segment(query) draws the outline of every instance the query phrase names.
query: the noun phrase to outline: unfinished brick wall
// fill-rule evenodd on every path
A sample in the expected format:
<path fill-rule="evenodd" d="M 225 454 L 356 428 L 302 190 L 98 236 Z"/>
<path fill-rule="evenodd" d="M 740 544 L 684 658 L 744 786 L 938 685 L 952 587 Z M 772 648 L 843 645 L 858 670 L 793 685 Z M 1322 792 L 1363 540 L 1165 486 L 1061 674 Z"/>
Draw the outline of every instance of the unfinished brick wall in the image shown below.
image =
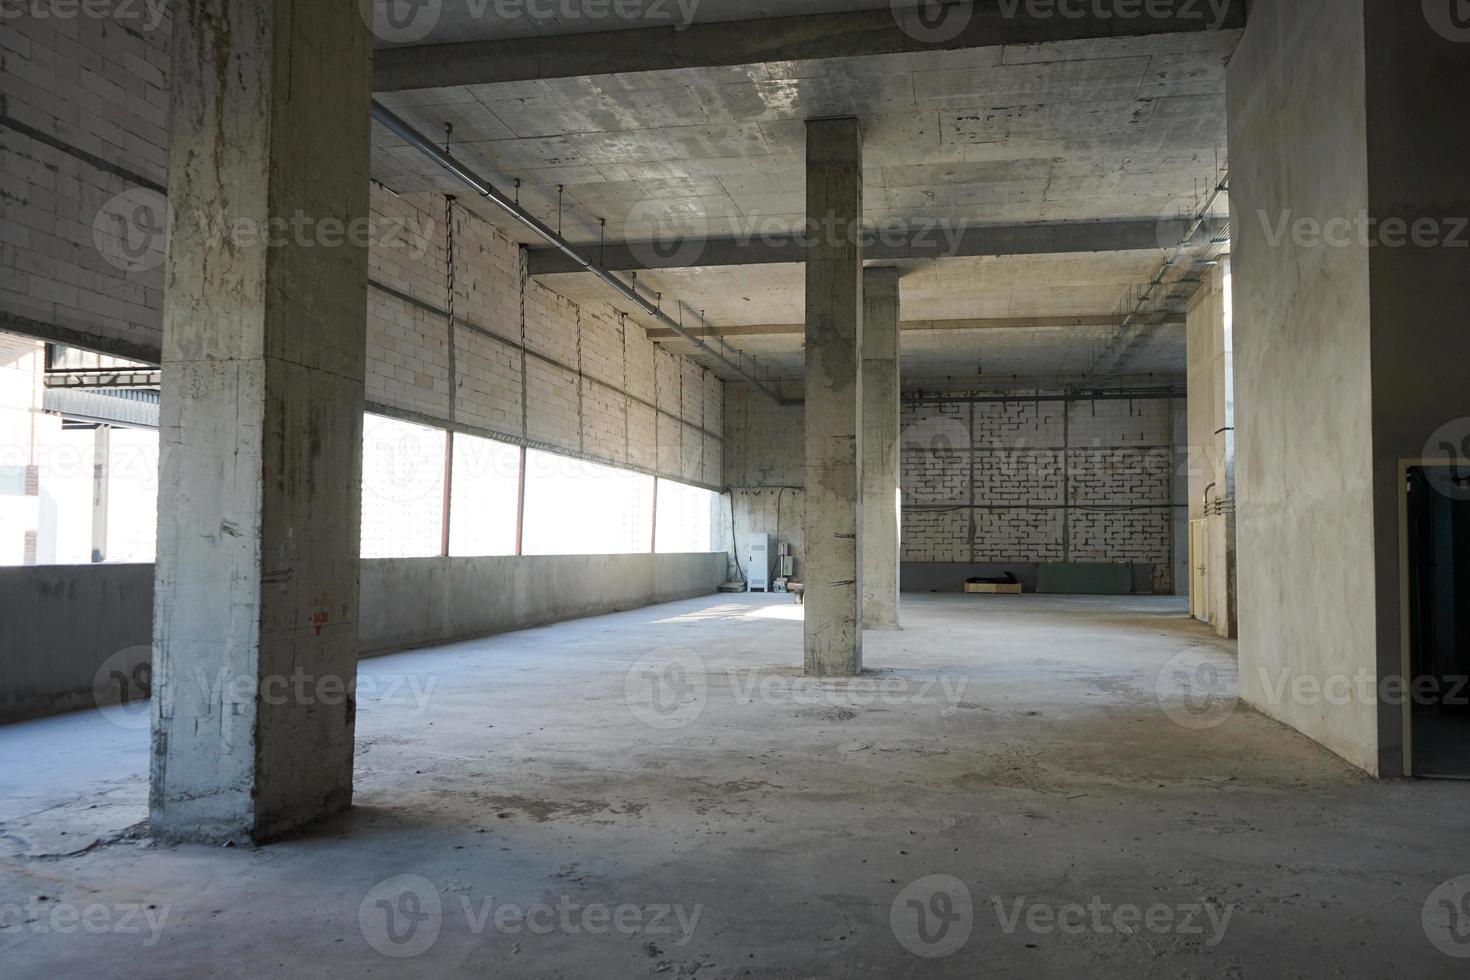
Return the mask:
<path fill-rule="evenodd" d="M 1016 399 L 903 405 L 903 557 L 905 561 L 1016 564 L 1046 562 L 1153 562 L 1156 591 L 1172 588 L 1174 435 L 1171 399 L 1070 400 Z"/>
<path fill-rule="evenodd" d="M 166 6 L 137 3 L 106 8 L 113 16 L 30 16 L 14 10 L 0 28 L 0 75 L 5 79 L 0 107 L 0 328 L 59 340 L 102 337 L 109 352 L 135 357 L 158 349 L 162 318 L 162 258 L 169 94 L 166 78 L 170 24 Z M 138 250 L 131 258 L 124 245 Z M 108 251 L 97 246 L 99 235 Z"/>
<path fill-rule="evenodd" d="M 656 348 L 641 327 L 605 305 L 579 305 L 540 285 L 524 273 L 521 248 L 477 216 L 433 193 L 399 195 L 375 182 L 372 191 L 372 214 L 382 227 L 401 226 L 400 241 L 384 232 L 375 234 L 370 256 L 367 401 L 374 410 L 414 417 L 505 441 L 563 452 L 705 486 L 719 486 L 723 462 L 722 383 L 694 361 Z"/>
<path fill-rule="evenodd" d="M 1116 400 L 1013 398 L 1002 401 L 952 399 L 902 405 L 902 559 L 911 563 L 1026 564 L 1069 561 L 1153 563 L 1157 592 L 1172 589 L 1176 549 L 1174 515 L 1182 504 L 1174 466 L 1182 434 L 1173 423 L 1177 399 Z M 802 504 L 802 409 L 776 407 L 743 384 L 727 386 L 726 481 L 731 486 L 738 532 L 775 530 L 777 490 L 783 486 L 781 537 L 801 556 L 801 528 L 792 519 Z"/>

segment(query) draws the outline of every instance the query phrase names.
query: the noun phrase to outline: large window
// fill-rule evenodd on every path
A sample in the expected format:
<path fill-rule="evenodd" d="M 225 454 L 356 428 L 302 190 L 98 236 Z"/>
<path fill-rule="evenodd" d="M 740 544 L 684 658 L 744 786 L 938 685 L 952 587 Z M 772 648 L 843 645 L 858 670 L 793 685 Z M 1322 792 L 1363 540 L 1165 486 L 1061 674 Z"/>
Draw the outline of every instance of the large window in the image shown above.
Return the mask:
<path fill-rule="evenodd" d="M 648 553 L 652 547 L 654 478 L 645 475 L 535 450 L 527 451 L 524 507 L 523 554 L 532 555 Z"/>
<path fill-rule="evenodd" d="M 362 557 L 367 558 L 427 557 L 442 555 L 443 546 L 446 431 L 379 416 L 366 415 L 364 427 L 362 515 Z"/>
<path fill-rule="evenodd" d="M 658 479 L 656 551 L 661 554 L 700 553 L 712 551 L 713 528 L 716 512 L 717 495 L 711 491 L 664 479 Z"/>
<path fill-rule="evenodd" d="M 451 469 L 450 532 L 450 554 L 457 557 L 507 556 L 516 554 L 519 499 L 520 448 L 461 433 L 453 436 L 453 464 Z"/>

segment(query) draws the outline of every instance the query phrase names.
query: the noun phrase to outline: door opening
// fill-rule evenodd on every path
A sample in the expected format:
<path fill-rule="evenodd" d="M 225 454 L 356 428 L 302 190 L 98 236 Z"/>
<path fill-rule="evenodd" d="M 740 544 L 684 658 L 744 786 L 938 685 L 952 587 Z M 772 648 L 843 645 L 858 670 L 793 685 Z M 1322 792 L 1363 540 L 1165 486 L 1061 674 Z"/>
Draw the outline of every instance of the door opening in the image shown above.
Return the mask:
<path fill-rule="evenodd" d="M 1409 466 L 1407 474 L 1407 551 L 1410 670 L 1408 693 L 1410 706 L 1413 768 L 1415 776 L 1470 778 L 1470 474 L 1453 465 L 1431 466 Z"/>

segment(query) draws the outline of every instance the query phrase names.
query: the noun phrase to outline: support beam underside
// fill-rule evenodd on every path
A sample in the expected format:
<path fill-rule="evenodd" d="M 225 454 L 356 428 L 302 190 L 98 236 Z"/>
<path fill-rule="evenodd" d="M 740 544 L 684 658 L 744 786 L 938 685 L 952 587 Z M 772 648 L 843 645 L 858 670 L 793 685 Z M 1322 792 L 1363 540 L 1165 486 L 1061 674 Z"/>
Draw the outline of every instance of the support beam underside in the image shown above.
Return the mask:
<path fill-rule="evenodd" d="M 940 20 L 921 21 L 916 9 L 888 9 L 523 38 L 422 45 L 382 49 L 375 52 L 374 89 L 381 92 L 569 77 L 895 54 L 1242 29 L 1246 21 L 1245 3 L 1231 2 L 1220 12 L 1211 3 L 1181 3 L 1140 4 L 1136 16 L 1102 15 L 1089 5 L 1076 16 L 1062 16 L 1053 8 L 1047 16 L 1030 16 L 1027 4 L 958 4 Z"/>

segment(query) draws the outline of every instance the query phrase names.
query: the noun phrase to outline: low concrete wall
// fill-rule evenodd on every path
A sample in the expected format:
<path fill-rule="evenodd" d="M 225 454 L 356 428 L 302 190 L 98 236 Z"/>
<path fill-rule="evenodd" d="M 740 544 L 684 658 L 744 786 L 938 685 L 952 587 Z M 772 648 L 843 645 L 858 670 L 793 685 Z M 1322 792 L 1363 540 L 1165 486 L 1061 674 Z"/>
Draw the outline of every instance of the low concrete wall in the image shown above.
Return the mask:
<path fill-rule="evenodd" d="M 713 593 L 725 579 L 727 557 L 722 553 L 674 555 L 542 556 L 479 558 L 383 559 L 362 562 L 362 595 L 359 631 L 362 652 L 367 655 L 474 637 Z"/>
<path fill-rule="evenodd" d="M 78 566 L 0 567 L 0 723 L 132 699 L 147 688 L 146 664 L 151 646 L 153 571 L 151 563 Z M 97 682 L 105 663 L 107 675 Z"/>
<path fill-rule="evenodd" d="M 485 635 L 712 593 L 725 579 L 727 557 L 722 553 L 701 554 L 363 560 L 361 568 L 360 650 L 365 656 Z M 152 626 L 154 568 L 152 564 L 0 568 L 0 724 L 135 698 L 146 688 Z"/>

